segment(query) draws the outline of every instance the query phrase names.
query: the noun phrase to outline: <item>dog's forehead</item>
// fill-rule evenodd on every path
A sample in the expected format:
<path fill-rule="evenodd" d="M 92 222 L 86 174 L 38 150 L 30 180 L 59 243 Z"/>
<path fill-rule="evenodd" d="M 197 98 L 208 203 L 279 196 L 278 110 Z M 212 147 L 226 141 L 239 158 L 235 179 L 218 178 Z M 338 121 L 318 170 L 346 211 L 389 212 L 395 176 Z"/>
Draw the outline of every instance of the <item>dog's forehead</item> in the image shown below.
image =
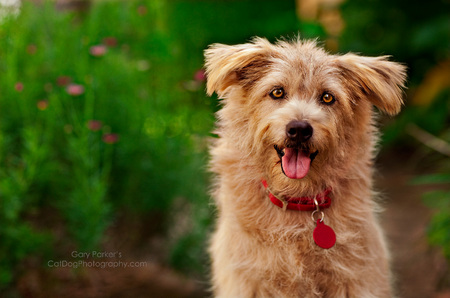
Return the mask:
<path fill-rule="evenodd" d="M 308 90 L 312 92 L 317 92 L 317 89 L 336 89 L 340 83 L 339 76 L 339 72 L 335 62 L 335 56 L 327 54 L 324 50 L 311 43 L 305 44 L 290 44 L 284 47 L 278 47 L 277 53 L 272 56 L 267 66 L 268 70 L 257 84 L 259 89 L 272 88 L 275 86 L 282 86 L 289 92 L 304 92 Z"/>
<path fill-rule="evenodd" d="M 308 41 L 310 42 L 303 42 L 289 43 L 278 45 L 276 54 L 272 55 L 271 62 L 271 68 L 276 71 L 283 71 L 290 72 L 295 71 L 305 75 L 312 74 L 322 70 L 333 67 L 334 56 L 327 53 L 314 42 Z"/>

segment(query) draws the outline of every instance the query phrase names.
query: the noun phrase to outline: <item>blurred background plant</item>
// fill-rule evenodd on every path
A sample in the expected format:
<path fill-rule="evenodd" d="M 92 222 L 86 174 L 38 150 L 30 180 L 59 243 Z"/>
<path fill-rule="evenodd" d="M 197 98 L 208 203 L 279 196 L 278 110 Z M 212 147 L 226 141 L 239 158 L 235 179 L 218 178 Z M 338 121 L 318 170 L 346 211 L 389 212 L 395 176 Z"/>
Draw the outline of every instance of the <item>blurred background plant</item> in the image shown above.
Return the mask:
<path fill-rule="evenodd" d="M 23 2 L 20 14 L 5 17 L 0 28 L 0 67 L 4 75 L 0 81 L 1 94 L 0 108 L 3 112 L 0 120 L 1 162 L 0 172 L 1 188 L 0 234 L 1 252 L 0 282 L 2 286 L 8 285 L 16 276 L 19 262 L 27 256 L 39 254 L 48 250 L 47 254 L 63 254 L 73 248 L 83 251 L 98 249 L 108 227 L 125 215 L 140 218 L 154 218 L 153 224 L 163 229 L 175 198 L 180 197 L 187 201 L 207 202 L 203 167 L 205 148 L 203 138 L 210 130 L 212 122 L 211 105 L 201 94 L 203 78 L 192 78 L 198 86 L 189 93 L 183 88 L 181 82 L 193 77 L 194 71 L 201 67 L 201 52 L 194 67 L 182 67 L 175 53 L 179 47 L 167 30 L 164 17 L 166 8 L 163 1 L 104 3 L 96 5 L 86 14 L 57 11 L 50 1 L 37 6 L 33 3 Z M 51 237 L 55 228 L 63 224 L 62 238 Z"/>
<path fill-rule="evenodd" d="M 300 35 L 307 38 L 317 38 L 332 52 L 356 52 L 366 55 L 390 55 L 409 67 L 406 110 L 395 121 L 385 118 L 383 144 L 391 154 L 409 158 L 415 166 L 415 173 L 422 173 L 412 183 L 440 183 L 440 187 L 425 195 L 425 199 L 436 211 L 429 228 L 430 243 L 440 246 L 450 259 L 450 192 L 449 126 L 450 104 L 450 25 L 448 1 L 362 0 L 290 0 L 196 1 L 192 0 L 62 1 L 30 1 L 8 8 L 5 0 L 0 14 L 0 109 L 2 113 L 0 120 L 0 289 L 11 292 L 19 276 L 28 270 L 26 264 L 35 263 L 44 268 L 48 259 L 68 258 L 72 250 L 91 251 L 128 241 L 133 248 L 147 249 L 146 239 L 157 235 L 161 241 L 153 245 L 160 262 L 202 280 L 206 280 L 207 264 L 206 245 L 214 212 L 208 196 L 209 177 L 206 172 L 207 148 L 219 102 L 205 96 L 202 51 L 211 43 L 241 43 L 256 35 L 271 39 Z"/>

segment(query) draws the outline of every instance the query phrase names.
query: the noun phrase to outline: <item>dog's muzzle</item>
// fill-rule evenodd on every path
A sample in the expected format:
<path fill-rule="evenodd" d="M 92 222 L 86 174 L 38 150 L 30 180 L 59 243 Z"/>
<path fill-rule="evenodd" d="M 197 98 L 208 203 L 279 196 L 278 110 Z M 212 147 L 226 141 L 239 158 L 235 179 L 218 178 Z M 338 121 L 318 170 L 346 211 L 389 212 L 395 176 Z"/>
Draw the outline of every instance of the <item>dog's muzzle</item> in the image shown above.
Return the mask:
<path fill-rule="evenodd" d="M 310 144 L 310 140 L 313 135 L 313 128 L 308 121 L 291 121 L 286 126 L 286 138 L 284 146 L 273 145 L 280 159 L 282 171 L 288 178 L 295 179 L 303 179 L 308 173 L 312 162 L 318 153 L 318 150 L 313 150 Z"/>

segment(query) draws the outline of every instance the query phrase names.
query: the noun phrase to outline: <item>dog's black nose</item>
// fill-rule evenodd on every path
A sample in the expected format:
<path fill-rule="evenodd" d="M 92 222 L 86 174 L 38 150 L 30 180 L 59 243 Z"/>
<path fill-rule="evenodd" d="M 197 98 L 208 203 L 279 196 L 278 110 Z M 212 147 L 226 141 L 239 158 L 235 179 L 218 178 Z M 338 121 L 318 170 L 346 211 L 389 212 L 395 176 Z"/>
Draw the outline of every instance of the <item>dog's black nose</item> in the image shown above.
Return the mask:
<path fill-rule="evenodd" d="M 293 141 L 300 142 L 304 142 L 311 138 L 313 134 L 313 127 L 306 121 L 292 121 L 286 125 L 286 134 L 289 139 Z"/>

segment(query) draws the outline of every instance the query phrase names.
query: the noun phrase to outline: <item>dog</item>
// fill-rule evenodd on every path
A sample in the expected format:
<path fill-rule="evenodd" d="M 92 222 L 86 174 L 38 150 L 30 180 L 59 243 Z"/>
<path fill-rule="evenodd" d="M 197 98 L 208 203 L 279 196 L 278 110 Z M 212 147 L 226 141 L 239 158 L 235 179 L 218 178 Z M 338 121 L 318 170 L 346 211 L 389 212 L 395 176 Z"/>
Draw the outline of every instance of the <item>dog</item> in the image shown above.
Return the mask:
<path fill-rule="evenodd" d="M 205 50 L 206 90 L 209 96 L 216 92 L 223 106 L 217 113 L 216 139 L 211 147 L 210 167 L 215 176 L 213 195 L 218 215 L 217 224 L 210 243 L 212 290 L 216 297 L 393 297 L 392 282 L 387 245 L 377 219 L 379 210 L 373 185 L 374 162 L 379 134 L 376 124 L 377 112 L 374 108 L 390 115 L 398 114 L 403 104 L 403 92 L 406 76 L 406 67 L 398 63 L 389 61 L 389 57 L 365 57 L 350 53 L 342 55 L 329 54 L 314 41 L 297 38 L 270 43 L 267 39 L 256 37 L 246 44 L 234 45 L 212 44 Z"/>

